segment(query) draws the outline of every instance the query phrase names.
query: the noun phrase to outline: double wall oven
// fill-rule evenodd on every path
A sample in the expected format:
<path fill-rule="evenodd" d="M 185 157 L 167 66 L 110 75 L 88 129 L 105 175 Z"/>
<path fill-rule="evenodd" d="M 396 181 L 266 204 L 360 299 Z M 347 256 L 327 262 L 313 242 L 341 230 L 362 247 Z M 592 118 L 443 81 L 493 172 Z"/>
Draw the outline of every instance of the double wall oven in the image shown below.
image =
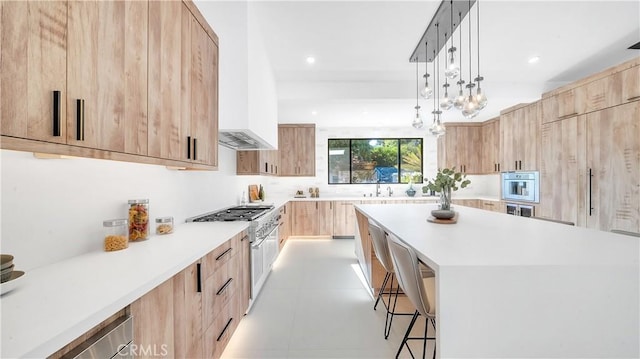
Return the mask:
<path fill-rule="evenodd" d="M 248 230 L 251 248 L 251 305 L 257 297 L 266 279 L 279 252 L 278 241 L 279 212 L 275 211 L 273 205 L 265 205 L 255 206 L 247 205 L 227 208 L 222 210 L 186 219 L 190 222 L 236 221 L 249 221 L 250 223 Z"/>
<path fill-rule="evenodd" d="M 530 172 L 504 172 L 501 174 L 502 186 L 502 198 L 506 203 L 506 214 L 528 217 L 535 217 L 535 206 L 528 203 L 539 203 L 539 172 L 534 171 Z"/>

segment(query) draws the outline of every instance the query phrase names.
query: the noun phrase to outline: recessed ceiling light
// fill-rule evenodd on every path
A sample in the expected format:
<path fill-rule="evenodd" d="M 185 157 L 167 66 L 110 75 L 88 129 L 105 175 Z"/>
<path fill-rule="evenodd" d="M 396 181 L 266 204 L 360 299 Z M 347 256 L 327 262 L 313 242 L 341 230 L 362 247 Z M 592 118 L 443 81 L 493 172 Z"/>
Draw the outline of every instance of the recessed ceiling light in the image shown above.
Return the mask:
<path fill-rule="evenodd" d="M 306 62 L 309 64 L 314 64 L 315 62 L 315 57 L 311 56 L 309 56 L 306 58 Z"/>
<path fill-rule="evenodd" d="M 533 64 L 539 62 L 540 58 L 539 56 L 535 56 L 531 57 L 528 61 L 528 63 Z"/>
<path fill-rule="evenodd" d="M 315 116 L 316 114 L 317 116 L 317 111 L 312 111 L 311 114 Z"/>

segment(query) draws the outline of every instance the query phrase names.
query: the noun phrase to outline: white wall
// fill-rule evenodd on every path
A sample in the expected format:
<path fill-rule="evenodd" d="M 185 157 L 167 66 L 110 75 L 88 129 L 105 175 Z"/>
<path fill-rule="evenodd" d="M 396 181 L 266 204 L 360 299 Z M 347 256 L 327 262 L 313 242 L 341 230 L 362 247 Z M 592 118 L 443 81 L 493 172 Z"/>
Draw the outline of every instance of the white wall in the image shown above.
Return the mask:
<path fill-rule="evenodd" d="M 127 218 L 127 201 L 131 199 L 148 198 L 150 202 L 150 216 L 152 221 L 161 216 L 173 216 L 178 224 L 183 223 L 185 218 L 239 203 L 239 193 L 237 189 L 235 151 L 219 147 L 219 171 L 181 171 L 169 170 L 162 166 L 83 158 L 61 159 L 35 159 L 32 153 L 0 150 L 1 172 L 1 214 L 0 251 L 15 255 L 16 269 L 27 270 L 91 251 L 102 250 L 102 220 L 115 218 Z"/>

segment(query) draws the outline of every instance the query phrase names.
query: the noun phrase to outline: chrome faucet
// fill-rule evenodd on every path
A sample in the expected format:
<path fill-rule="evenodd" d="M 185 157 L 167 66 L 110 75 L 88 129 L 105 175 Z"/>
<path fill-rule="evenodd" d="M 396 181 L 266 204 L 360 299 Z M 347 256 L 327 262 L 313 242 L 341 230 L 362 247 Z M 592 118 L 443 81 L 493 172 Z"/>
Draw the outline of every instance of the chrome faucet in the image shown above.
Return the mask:
<path fill-rule="evenodd" d="M 381 193 L 380 186 L 380 182 L 378 179 L 376 182 L 376 197 L 380 197 L 379 196 Z"/>
<path fill-rule="evenodd" d="M 387 188 L 388 194 L 388 198 L 389 196 L 390 198 L 393 193 L 393 191 L 389 185 Z"/>

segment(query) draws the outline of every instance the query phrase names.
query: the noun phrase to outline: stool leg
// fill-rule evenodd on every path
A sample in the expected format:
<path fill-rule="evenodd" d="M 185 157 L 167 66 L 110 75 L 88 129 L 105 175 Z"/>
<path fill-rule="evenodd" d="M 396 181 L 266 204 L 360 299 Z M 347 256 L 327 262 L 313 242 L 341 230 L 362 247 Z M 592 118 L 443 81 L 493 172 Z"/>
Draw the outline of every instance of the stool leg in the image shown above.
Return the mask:
<path fill-rule="evenodd" d="M 387 272 L 384 279 L 380 290 L 376 299 L 376 301 L 374 305 L 374 309 L 375 311 L 380 300 L 385 288 L 390 275 L 390 274 L 391 273 Z"/>
<path fill-rule="evenodd" d="M 390 334 L 391 327 L 394 315 L 396 314 L 396 309 L 397 301 L 399 293 L 399 283 L 397 283 L 395 293 L 394 301 L 393 306 L 390 313 L 390 318 L 388 326 L 388 329 L 386 325 L 385 328 L 385 339 L 387 339 Z M 389 294 L 389 303 L 390 305 L 391 297 L 391 292 L 393 289 L 391 286 Z"/>
<path fill-rule="evenodd" d="M 410 351 L 410 349 L 407 343 L 407 340 L 418 316 L 419 312 L 416 310 L 409 325 L 396 355 L 396 359 L 398 359 L 401 352 L 405 344 L 406 344 L 409 349 Z"/>
<path fill-rule="evenodd" d="M 431 318 L 431 322 L 435 333 L 436 329 L 435 319 Z M 433 355 L 433 359 L 436 359 L 436 343 L 434 340 L 434 348 Z M 436 335 L 437 334 L 434 334 L 434 338 Z"/>
<path fill-rule="evenodd" d="M 395 276 L 396 275 L 392 274 L 390 275 L 391 279 L 391 283 L 389 289 L 388 299 L 386 307 L 387 313 L 386 312 L 385 327 L 384 331 L 385 337 L 385 339 L 387 339 L 390 332 L 391 324 L 394 315 L 393 311 L 390 311 L 391 307 L 391 299 L 393 292 L 393 285 Z"/>

